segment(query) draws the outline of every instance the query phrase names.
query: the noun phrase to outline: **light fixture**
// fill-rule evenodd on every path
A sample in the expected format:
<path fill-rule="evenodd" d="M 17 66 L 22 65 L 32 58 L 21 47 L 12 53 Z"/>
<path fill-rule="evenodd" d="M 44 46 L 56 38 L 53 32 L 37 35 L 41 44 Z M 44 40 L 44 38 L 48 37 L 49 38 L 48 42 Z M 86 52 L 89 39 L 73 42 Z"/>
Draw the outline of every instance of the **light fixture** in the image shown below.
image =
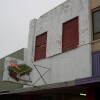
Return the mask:
<path fill-rule="evenodd" d="M 81 96 L 86 96 L 86 94 L 84 93 L 80 93 Z"/>

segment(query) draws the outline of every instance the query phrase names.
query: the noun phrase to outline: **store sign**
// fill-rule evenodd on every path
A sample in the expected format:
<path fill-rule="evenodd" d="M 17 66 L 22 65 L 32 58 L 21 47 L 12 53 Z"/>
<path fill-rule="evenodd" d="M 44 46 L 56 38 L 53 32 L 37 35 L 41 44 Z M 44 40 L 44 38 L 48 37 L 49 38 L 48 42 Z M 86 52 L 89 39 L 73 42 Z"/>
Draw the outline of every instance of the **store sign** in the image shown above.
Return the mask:
<path fill-rule="evenodd" d="M 17 83 L 28 85 L 32 85 L 32 65 L 33 67 L 32 63 L 28 62 L 27 63 L 24 61 L 9 57 L 6 57 L 5 60 L 4 68 L 3 75 L 3 81 L 5 81 Z"/>

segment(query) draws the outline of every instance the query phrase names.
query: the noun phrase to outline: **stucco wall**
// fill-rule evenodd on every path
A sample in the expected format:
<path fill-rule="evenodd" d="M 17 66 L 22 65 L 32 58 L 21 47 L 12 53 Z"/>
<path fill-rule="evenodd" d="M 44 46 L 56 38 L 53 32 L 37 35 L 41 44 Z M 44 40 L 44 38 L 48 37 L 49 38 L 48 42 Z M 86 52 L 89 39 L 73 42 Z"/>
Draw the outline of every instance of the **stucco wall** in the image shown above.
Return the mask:
<path fill-rule="evenodd" d="M 27 59 L 33 61 L 34 64 L 41 65 L 50 68 L 50 70 L 44 77 L 45 81 L 46 79 L 47 84 L 61 82 L 73 80 L 80 78 L 88 77 L 92 75 L 91 60 L 91 48 L 90 43 L 91 37 L 90 26 L 89 17 L 90 19 L 89 6 L 89 0 L 67 0 L 67 1 L 55 8 L 43 15 L 38 19 L 35 19 L 31 20 L 30 25 L 29 37 L 28 50 Z M 62 53 L 62 25 L 65 21 L 66 22 L 78 16 L 79 18 L 79 46 L 76 48 L 72 50 Z M 47 45 L 46 58 L 38 61 L 34 62 L 34 57 L 35 37 L 41 34 L 42 33 L 46 32 L 47 30 Z M 33 84 L 39 77 L 39 75 L 33 66 Z M 35 85 L 40 85 L 44 84 L 41 78 Z M 38 68 L 42 74 L 45 70 L 41 68 L 41 70 L 38 66 Z"/>

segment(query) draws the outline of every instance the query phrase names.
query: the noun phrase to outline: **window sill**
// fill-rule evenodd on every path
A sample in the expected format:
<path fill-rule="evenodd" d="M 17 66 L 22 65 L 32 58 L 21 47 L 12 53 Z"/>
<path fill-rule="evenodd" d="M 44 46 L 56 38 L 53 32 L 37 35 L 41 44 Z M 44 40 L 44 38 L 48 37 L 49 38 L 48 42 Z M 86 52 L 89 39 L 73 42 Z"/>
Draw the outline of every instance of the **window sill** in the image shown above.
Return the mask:
<path fill-rule="evenodd" d="M 92 44 L 100 42 L 100 39 L 96 39 L 98 40 L 94 40 L 93 39 Z"/>

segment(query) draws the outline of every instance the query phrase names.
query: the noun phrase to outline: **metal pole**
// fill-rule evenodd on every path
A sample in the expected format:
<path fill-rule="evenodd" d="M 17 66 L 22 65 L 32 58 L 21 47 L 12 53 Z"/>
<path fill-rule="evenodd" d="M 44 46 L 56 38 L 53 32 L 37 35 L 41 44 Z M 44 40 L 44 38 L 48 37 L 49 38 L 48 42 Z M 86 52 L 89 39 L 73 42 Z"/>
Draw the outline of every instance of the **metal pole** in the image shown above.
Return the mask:
<path fill-rule="evenodd" d="M 41 76 L 43 77 L 49 70 L 49 69 Z M 35 83 L 41 79 L 41 77 L 37 80 L 36 81 L 33 85 L 33 87 Z"/>
<path fill-rule="evenodd" d="M 35 65 L 34 66 L 38 72 L 45 84 L 46 86 L 46 83 L 44 79 L 39 71 Z"/>

